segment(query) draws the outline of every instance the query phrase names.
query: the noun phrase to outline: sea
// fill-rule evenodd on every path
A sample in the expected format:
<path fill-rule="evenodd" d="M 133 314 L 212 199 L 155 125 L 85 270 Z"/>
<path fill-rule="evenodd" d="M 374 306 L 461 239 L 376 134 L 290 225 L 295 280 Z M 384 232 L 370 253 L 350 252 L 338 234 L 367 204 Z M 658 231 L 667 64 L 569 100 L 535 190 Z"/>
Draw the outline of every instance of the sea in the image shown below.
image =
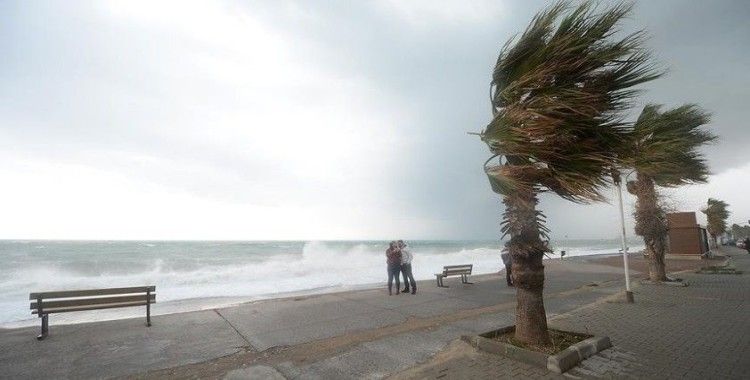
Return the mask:
<path fill-rule="evenodd" d="M 152 309 L 155 315 L 222 307 L 249 301 L 305 294 L 333 292 L 382 286 L 386 280 L 385 251 L 388 243 L 384 241 L 84 241 L 0 240 L 0 328 L 11 328 L 38 324 L 36 316 L 30 313 L 28 296 L 30 292 L 149 285 L 156 285 L 157 302 Z M 413 272 L 417 280 L 431 279 L 446 265 L 472 263 L 476 274 L 497 272 L 503 268 L 500 256 L 503 241 L 408 241 L 413 257 Z M 552 240 L 551 245 L 555 252 L 549 258 L 559 258 L 562 250 L 566 251 L 566 257 L 618 253 L 620 244 L 618 239 L 595 240 Z M 54 323 L 74 323 L 141 316 L 145 313 L 137 307 L 60 314 L 51 316 Z M 630 241 L 630 252 L 642 249 L 642 243 L 634 239 Z"/>

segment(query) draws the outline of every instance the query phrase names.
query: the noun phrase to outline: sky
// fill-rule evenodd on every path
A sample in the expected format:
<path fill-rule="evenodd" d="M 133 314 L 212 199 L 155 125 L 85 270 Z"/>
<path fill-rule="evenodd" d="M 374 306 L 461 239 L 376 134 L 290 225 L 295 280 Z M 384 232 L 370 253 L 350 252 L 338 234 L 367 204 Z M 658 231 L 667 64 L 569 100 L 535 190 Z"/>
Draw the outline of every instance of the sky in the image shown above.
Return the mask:
<path fill-rule="evenodd" d="M 18 1 L 0 0 L 0 238 L 13 239 L 359 240 L 364 239 L 498 239 L 501 199 L 491 191 L 481 166 L 489 154 L 485 145 L 467 132 L 480 132 L 490 120 L 488 89 L 491 71 L 503 43 L 524 28 L 535 12 L 549 2 L 536 0 L 294 1 Z M 639 1 L 623 30 L 647 29 L 657 63 L 669 70 L 668 75 L 647 85 L 629 117 L 633 120 L 646 102 L 659 102 L 670 108 L 690 101 L 712 112 L 711 128 L 721 140 L 704 150 L 713 172 L 709 183 L 663 191 L 675 210 L 697 212 L 710 196 L 729 202 L 732 224 L 750 220 L 750 136 L 745 114 L 750 93 L 750 23 L 750 1 Z M 615 204 L 576 205 L 546 193 L 541 202 L 554 238 L 612 238 L 618 236 L 618 213 Z M 625 195 L 628 231 L 632 235 L 632 197 Z"/>

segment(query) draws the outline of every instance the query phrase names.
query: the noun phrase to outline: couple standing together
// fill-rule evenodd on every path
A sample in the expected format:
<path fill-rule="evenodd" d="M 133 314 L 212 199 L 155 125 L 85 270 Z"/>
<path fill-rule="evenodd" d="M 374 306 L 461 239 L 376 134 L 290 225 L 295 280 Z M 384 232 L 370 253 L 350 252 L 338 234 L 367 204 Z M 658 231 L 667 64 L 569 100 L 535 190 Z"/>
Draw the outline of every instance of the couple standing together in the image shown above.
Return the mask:
<path fill-rule="evenodd" d="M 401 292 L 408 293 L 411 285 L 411 293 L 416 294 L 416 283 L 412 273 L 411 264 L 413 257 L 412 253 L 407 249 L 407 245 L 401 240 L 390 242 L 390 245 L 386 252 L 388 275 L 388 287 L 389 295 L 392 295 L 392 288 L 394 277 L 396 285 L 396 294 L 400 294 L 400 283 L 399 274 L 402 273 L 404 279 L 405 287 Z"/>

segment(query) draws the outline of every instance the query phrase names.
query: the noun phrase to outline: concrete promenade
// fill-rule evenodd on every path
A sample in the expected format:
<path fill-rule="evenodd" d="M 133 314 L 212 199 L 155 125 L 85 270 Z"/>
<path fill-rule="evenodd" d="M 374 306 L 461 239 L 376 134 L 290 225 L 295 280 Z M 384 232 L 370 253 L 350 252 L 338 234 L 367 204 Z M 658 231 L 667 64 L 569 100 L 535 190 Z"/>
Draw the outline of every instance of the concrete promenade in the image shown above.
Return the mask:
<path fill-rule="evenodd" d="M 506 376 L 555 377 L 549 373 L 519 363 L 484 357 L 456 340 L 462 335 L 481 332 L 512 323 L 515 305 L 514 290 L 505 286 L 504 275 L 473 276 L 474 285 L 462 285 L 456 278 L 445 281 L 451 288 L 436 288 L 433 280 L 419 283 L 419 293 L 388 296 L 385 288 L 263 301 L 226 308 L 154 317 L 152 328 L 144 328 L 143 318 L 51 327 L 51 334 L 44 342 L 36 342 L 37 327 L 0 331 L 0 378 L 101 378 L 124 377 L 161 378 L 381 378 L 385 377 L 494 378 Z M 644 287 L 636 288 L 636 306 L 601 302 L 622 291 L 622 269 L 601 263 L 601 258 L 577 258 L 564 261 L 547 261 L 546 307 L 553 326 L 610 334 L 616 347 L 588 360 L 571 375 L 600 377 L 653 375 L 666 373 L 653 366 L 665 366 L 674 358 L 664 352 L 690 353 L 679 373 L 697 362 L 710 369 L 721 363 L 728 378 L 736 372 L 737 356 L 747 364 L 748 335 L 723 330 L 726 325 L 739 330 L 748 310 L 747 275 L 685 275 L 693 284 L 688 288 Z M 664 322 L 673 327 L 666 334 L 652 333 Z M 680 269 L 697 266 L 698 262 L 668 263 Z M 726 359 L 698 360 L 701 355 L 712 357 L 714 352 L 720 352 Z M 738 267 L 750 264 L 737 249 Z M 690 345 L 681 346 L 681 336 L 689 340 Z M 726 350 L 740 350 L 728 356 Z M 712 336 L 712 344 L 702 341 Z"/>

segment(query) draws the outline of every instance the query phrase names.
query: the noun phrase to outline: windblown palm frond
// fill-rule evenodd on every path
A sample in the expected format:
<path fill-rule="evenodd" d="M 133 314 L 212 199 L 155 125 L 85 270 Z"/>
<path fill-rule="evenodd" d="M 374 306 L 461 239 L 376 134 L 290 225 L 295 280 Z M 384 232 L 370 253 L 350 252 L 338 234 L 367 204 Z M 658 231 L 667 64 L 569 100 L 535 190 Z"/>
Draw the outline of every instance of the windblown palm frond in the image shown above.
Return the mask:
<path fill-rule="evenodd" d="M 728 210 L 729 204 L 723 201 L 717 199 L 709 198 L 707 202 L 707 206 L 702 211 L 707 217 L 707 230 L 714 237 L 725 232 L 727 229 L 727 225 L 726 221 L 730 214 Z"/>
<path fill-rule="evenodd" d="M 633 128 L 629 143 L 623 145 L 621 156 L 623 164 L 652 179 L 657 186 L 673 187 L 685 184 L 706 182 L 709 171 L 706 161 L 698 149 L 703 145 L 715 141 L 718 137 L 701 127 L 709 122 L 710 115 L 695 105 L 689 104 L 661 112 L 661 105 L 646 105 Z"/>
<path fill-rule="evenodd" d="M 623 141 L 625 130 L 621 115 L 637 92 L 633 87 L 662 75 L 649 62 L 649 53 L 641 47 L 645 35 L 641 31 L 616 39 L 617 25 L 632 7 L 622 3 L 599 12 L 590 0 L 572 8 L 567 1 L 562 1 L 535 16 L 529 26 L 519 38 L 510 40 L 501 51 L 492 76 L 491 95 L 493 119 L 481 135 L 492 152 L 505 156 L 505 164 L 485 168 L 493 183 L 493 190 L 502 194 L 518 191 L 552 191 L 566 199 L 578 202 L 598 201 L 603 199 L 599 191 L 611 180 L 610 171 L 617 154 L 617 146 Z"/>

